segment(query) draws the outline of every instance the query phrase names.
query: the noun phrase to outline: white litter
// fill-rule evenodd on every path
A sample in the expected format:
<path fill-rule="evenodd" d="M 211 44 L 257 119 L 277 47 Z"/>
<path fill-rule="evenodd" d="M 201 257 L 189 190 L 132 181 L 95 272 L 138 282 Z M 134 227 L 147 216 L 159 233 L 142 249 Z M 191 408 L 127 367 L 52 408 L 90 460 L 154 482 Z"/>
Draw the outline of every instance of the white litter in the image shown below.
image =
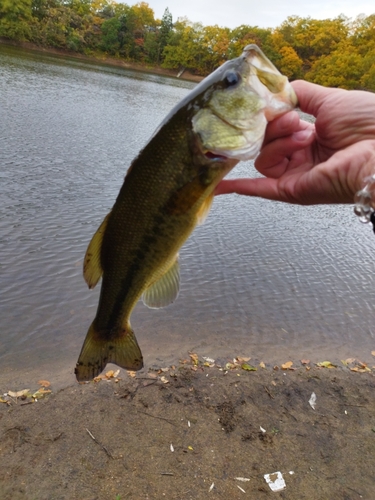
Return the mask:
<path fill-rule="evenodd" d="M 250 479 L 249 478 L 241 477 L 235 477 L 234 479 L 239 481 L 246 482 L 250 481 Z"/>
<path fill-rule="evenodd" d="M 209 492 L 211 492 L 214 487 L 214 483 L 212 483 L 209 489 Z"/>
<path fill-rule="evenodd" d="M 279 470 L 278 472 L 273 473 L 264 475 L 264 478 L 272 491 L 274 492 L 278 492 L 283 490 L 286 486 L 286 484 L 282 474 Z"/>
<path fill-rule="evenodd" d="M 316 400 L 317 398 L 315 393 L 313 392 L 311 395 L 310 400 L 309 398 L 309 403 L 313 410 L 315 410 Z"/>
<path fill-rule="evenodd" d="M 190 421 L 186 422 L 188 423 L 188 427 L 192 426 L 190 425 Z"/>
<path fill-rule="evenodd" d="M 174 448 L 172 444 L 170 444 L 170 451 L 173 452 L 174 452 Z"/>
<path fill-rule="evenodd" d="M 203 358 L 206 362 L 210 363 L 214 363 L 215 361 L 215 360 L 209 357 L 207 357 L 203 356 Z"/>
<path fill-rule="evenodd" d="M 243 493 L 247 493 L 246 492 L 244 489 L 237 485 L 237 488 L 243 492 Z"/>
<path fill-rule="evenodd" d="M 262 427 L 260 425 L 260 430 L 262 433 L 266 433 L 266 430 Z"/>

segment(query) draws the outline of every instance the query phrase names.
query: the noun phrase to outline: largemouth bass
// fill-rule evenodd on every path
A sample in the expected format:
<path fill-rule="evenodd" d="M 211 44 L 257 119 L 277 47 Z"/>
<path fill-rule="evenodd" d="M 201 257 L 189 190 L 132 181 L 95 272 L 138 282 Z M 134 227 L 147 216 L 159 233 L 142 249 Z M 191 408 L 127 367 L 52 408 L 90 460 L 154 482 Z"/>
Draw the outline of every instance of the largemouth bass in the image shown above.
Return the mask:
<path fill-rule="evenodd" d="M 298 100 L 286 77 L 281 74 L 256 45 L 248 45 L 240 57 L 226 62 L 194 88 L 168 115 L 128 169 L 124 182 L 111 212 L 107 215 L 90 242 L 84 260 L 84 277 L 90 289 L 103 277 L 97 314 L 89 329 L 75 369 L 77 380 L 84 381 L 95 378 L 110 361 L 125 369 L 138 370 L 144 365 L 142 355 L 130 323 L 130 315 L 140 296 L 147 306 L 154 308 L 164 307 L 176 299 L 179 288 L 178 251 L 196 226 L 203 221 L 209 210 L 217 184 L 239 161 L 254 158 L 260 150 L 268 121 L 294 108 Z"/>

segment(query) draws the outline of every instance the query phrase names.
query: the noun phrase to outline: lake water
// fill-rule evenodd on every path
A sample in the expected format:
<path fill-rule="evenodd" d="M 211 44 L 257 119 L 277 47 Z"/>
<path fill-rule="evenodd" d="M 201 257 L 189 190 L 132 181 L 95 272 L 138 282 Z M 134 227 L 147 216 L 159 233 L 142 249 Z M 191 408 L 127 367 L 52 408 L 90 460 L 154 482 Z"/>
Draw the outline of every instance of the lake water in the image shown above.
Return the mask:
<path fill-rule="evenodd" d="M 116 198 L 127 168 L 166 114 L 195 84 L 185 81 L 72 60 L 47 56 L 0 46 L 0 362 L 0 391 L 46 377 L 60 387 L 74 381 L 74 367 L 89 325 L 95 315 L 99 290 L 89 291 L 82 277 L 82 261 L 88 242 Z M 375 349 L 374 327 L 375 281 L 375 239 L 369 227 L 359 224 L 351 206 L 300 207 L 232 195 L 218 197 L 205 224 L 196 230 L 181 251 L 181 290 L 177 301 L 167 308 L 155 311 L 138 304 L 132 316 L 132 323 L 145 358 L 146 366 L 165 366 L 187 357 L 188 350 L 209 357 L 251 356 L 253 360 L 276 363 L 308 357 L 314 361 L 337 360 L 351 356 L 371 362 L 371 350 Z M 256 176 L 251 162 L 242 163 L 232 172 L 233 176 Z"/>

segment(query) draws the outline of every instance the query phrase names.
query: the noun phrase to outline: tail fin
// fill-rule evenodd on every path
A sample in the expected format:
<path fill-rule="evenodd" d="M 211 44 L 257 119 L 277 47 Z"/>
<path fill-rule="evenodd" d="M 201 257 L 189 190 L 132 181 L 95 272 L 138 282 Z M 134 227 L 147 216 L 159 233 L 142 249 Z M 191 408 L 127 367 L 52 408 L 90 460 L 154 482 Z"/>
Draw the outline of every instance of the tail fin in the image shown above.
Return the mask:
<path fill-rule="evenodd" d="M 99 335 L 92 324 L 91 325 L 85 339 L 75 370 L 76 377 L 79 382 L 91 380 L 99 374 L 105 367 L 107 363 L 113 363 L 125 369 L 132 370 L 140 370 L 143 366 L 143 359 L 142 354 L 133 331 L 129 328 L 123 331 L 122 335 L 114 339 L 101 339 Z"/>

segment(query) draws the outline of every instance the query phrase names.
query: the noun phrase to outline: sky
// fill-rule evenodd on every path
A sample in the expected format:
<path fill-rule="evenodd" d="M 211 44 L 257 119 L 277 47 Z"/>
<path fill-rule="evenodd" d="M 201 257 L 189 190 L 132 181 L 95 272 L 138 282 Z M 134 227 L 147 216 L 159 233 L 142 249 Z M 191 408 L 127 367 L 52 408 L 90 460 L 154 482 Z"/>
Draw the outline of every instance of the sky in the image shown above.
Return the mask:
<path fill-rule="evenodd" d="M 156 18 L 160 20 L 167 6 L 173 17 L 174 22 L 180 17 L 186 16 L 191 22 L 201 22 L 204 26 L 217 25 L 232 28 L 238 27 L 243 24 L 265 28 L 273 28 L 279 26 L 288 16 L 295 15 L 302 17 L 310 17 L 316 19 L 334 18 L 342 14 L 350 18 L 354 18 L 361 14 L 369 15 L 375 13 L 375 0 L 312 0 L 308 1 L 288 0 L 193 0 L 145 0 L 153 10 Z M 116 0 L 125 4 L 132 5 L 139 2 L 133 0 Z"/>

